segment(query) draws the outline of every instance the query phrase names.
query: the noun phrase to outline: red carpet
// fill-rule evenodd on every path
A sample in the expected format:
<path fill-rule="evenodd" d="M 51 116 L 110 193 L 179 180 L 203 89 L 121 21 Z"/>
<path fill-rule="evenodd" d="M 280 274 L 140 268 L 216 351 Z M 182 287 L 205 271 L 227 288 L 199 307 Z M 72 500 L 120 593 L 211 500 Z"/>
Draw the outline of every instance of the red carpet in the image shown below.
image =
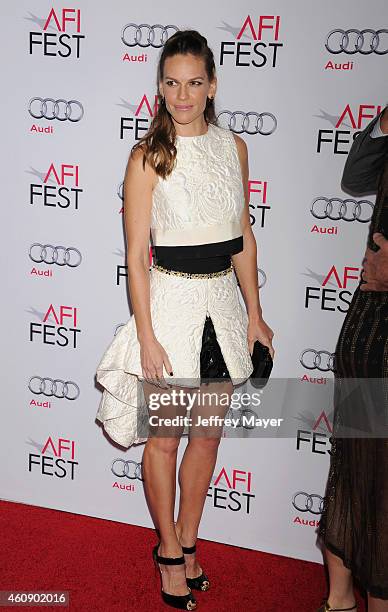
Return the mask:
<path fill-rule="evenodd" d="M 70 594 L 70 608 L 29 606 L 27 610 L 69 610 L 76 612 L 145 612 L 157 610 L 174 610 L 162 602 L 159 595 L 160 581 L 152 563 L 151 549 L 156 540 L 155 533 L 151 530 L 115 522 L 22 504 L 0 501 L 0 527 L 1 533 L 0 590 L 68 590 Z M 199 559 L 212 581 L 212 587 L 208 593 L 198 593 L 198 610 L 209 612 L 220 610 L 239 610 L 245 612 L 315 612 L 326 591 L 324 569 L 321 565 L 199 540 Z M 1 610 L 19 610 L 19 607 L 0 607 Z M 365 610 L 361 603 L 360 612 Z"/>

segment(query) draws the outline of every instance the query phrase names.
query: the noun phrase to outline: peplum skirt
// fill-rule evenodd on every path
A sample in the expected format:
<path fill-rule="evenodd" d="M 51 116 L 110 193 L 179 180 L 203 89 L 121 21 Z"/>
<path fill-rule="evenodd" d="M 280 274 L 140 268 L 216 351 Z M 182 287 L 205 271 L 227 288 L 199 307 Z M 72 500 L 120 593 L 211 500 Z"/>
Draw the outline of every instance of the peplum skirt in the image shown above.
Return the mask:
<path fill-rule="evenodd" d="M 229 379 L 235 387 L 248 379 L 253 369 L 247 338 L 248 316 L 245 308 L 240 301 L 237 279 L 232 265 L 217 272 L 190 275 L 153 265 L 150 270 L 150 306 L 152 325 L 156 337 L 166 351 L 172 366 L 173 377 L 163 368 L 163 375 L 168 384 L 197 388 L 204 382 L 204 369 L 216 378 Z M 103 425 L 105 431 L 112 440 L 126 448 L 132 445 L 145 442 L 148 438 L 141 434 L 148 419 L 148 410 L 141 383 L 143 379 L 135 318 L 133 313 L 127 323 L 120 328 L 104 353 L 97 367 L 96 376 L 98 383 L 104 388 L 96 417 Z M 208 367 L 211 361 L 215 367 Z"/>

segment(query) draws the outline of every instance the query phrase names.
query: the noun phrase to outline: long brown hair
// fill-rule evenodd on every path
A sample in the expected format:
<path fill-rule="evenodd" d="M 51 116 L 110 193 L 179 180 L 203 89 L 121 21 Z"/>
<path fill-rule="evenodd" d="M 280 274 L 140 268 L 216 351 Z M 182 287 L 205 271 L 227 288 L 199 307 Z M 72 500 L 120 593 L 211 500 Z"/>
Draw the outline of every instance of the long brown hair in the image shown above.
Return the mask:
<path fill-rule="evenodd" d="M 175 145 L 176 129 L 164 102 L 159 102 L 157 111 L 145 136 L 140 139 L 132 148 L 132 152 L 141 147 L 143 151 L 143 169 L 146 162 L 155 170 L 156 174 L 164 178 L 170 174 L 174 167 L 177 151 Z M 164 66 L 166 58 L 181 54 L 191 54 L 203 58 L 208 79 L 212 81 L 215 76 L 215 65 L 213 53 L 207 43 L 207 39 L 195 30 L 181 30 L 172 35 L 165 43 L 159 60 L 157 72 L 157 87 L 164 76 Z M 207 99 L 204 115 L 206 123 L 216 124 L 216 117 L 214 99 Z"/>

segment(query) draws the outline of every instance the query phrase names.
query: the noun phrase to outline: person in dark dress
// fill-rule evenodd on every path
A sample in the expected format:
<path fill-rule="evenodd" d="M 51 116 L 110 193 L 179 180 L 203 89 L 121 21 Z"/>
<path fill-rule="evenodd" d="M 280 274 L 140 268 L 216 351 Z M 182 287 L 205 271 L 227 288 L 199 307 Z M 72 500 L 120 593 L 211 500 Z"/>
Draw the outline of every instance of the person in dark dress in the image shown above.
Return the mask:
<path fill-rule="evenodd" d="M 360 282 L 354 293 L 350 306 L 343 323 L 335 350 L 335 373 L 334 416 L 331 458 L 323 512 L 317 534 L 324 547 L 330 582 L 329 594 L 319 611 L 342 610 L 356 610 L 353 588 L 354 577 L 368 594 L 368 612 L 388 611 L 388 435 L 381 436 L 382 428 L 371 429 L 370 435 L 341 435 L 341 426 L 358 418 L 359 432 L 368 430 L 367 424 L 376 423 L 376 414 L 381 418 L 381 423 L 387 423 L 388 400 L 388 138 L 388 106 L 355 138 L 345 165 L 342 182 L 344 190 L 358 196 L 378 192 L 370 225 Z M 363 402 L 364 393 L 350 395 L 347 401 L 339 401 L 341 386 L 351 381 L 377 382 L 378 390 L 377 397 L 372 395 L 372 401 Z"/>

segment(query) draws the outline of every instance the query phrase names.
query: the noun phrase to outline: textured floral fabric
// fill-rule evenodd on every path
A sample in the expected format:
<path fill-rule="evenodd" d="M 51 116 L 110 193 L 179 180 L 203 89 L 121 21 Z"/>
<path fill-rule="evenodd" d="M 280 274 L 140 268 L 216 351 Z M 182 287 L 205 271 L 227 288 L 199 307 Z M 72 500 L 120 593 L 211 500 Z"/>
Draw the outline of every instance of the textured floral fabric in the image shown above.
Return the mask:
<path fill-rule="evenodd" d="M 192 278 L 170 275 L 151 267 L 150 274 L 150 302 L 152 326 L 156 337 L 168 354 L 174 374 L 173 378 L 163 369 L 166 382 L 198 388 L 200 381 L 200 359 L 202 335 L 207 315 L 211 317 L 219 345 L 233 385 L 242 384 L 250 375 L 253 368 L 247 338 L 248 317 L 245 308 L 240 302 L 236 277 L 233 269 L 225 275 L 211 278 Z M 115 441 L 126 448 L 147 439 L 137 437 L 138 422 L 144 422 L 149 417 L 141 383 L 142 375 L 140 359 L 140 347 L 137 337 L 135 318 L 133 314 L 128 322 L 122 326 L 106 350 L 97 368 L 97 380 L 104 388 L 96 418 L 103 423 L 106 433 Z"/>
<path fill-rule="evenodd" d="M 241 235 L 240 219 L 244 206 L 244 195 L 239 158 L 234 136 L 231 131 L 209 123 L 207 134 L 191 137 L 177 137 L 176 142 L 177 153 L 175 169 L 166 179 L 160 178 L 153 191 L 153 201 L 151 217 L 151 231 L 154 244 L 164 244 L 179 245 L 218 242 L 235 238 Z M 202 236 L 206 236 L 205 240 L 197 240 Z M 174 234 L 174 230 L 180 231 Z"/>

